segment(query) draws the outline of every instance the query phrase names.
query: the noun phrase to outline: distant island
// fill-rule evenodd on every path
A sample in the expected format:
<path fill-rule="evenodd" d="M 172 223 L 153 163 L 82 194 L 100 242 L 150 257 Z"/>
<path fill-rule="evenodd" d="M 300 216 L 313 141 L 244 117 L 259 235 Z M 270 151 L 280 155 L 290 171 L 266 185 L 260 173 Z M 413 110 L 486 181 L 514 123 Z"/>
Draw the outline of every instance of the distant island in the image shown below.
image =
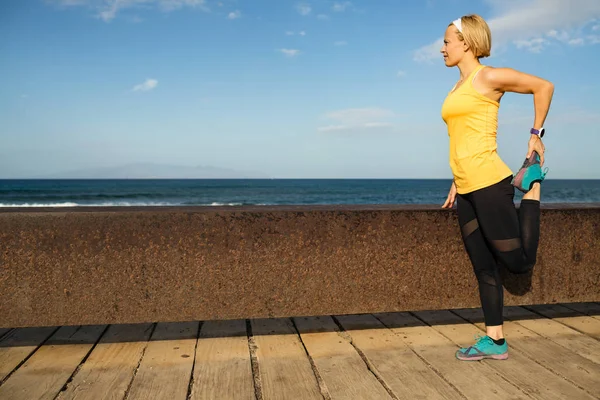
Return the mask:
<path fill-rule="evenodd" d="M 31 178 L 44 179 L 269 179 L 270 177 L 265 174 L 258 172 L 243 172 L 230 169 L 207 166 L 186 166 L 168 165 L 149 163 L 137 163 L 112 167 L 83 169 L 63 172 L 41 176 L 36 176 Z"/>

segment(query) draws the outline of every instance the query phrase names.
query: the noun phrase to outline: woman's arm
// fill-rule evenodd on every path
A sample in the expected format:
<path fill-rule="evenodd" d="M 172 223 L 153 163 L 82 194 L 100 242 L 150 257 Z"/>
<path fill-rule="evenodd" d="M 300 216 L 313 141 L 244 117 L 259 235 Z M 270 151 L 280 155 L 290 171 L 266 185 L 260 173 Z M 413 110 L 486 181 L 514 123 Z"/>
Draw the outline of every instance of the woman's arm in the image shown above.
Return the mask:
<path fill-rule="evenodd" d="M 486 68 L 482 70 L 482 83 L 491 89 L 499 93 L 512 92 L 524 94 L 533 94 L 534 98 L 534 110 L 535 114 L 534 119 L 533 128 L 538 129 L 542 128 L 548 113 L 554 92 L 554 85 L 550 82 L 544 79 L 509 68 Z M 539 137 L 535 135 L 531 135 L 527 158 L 531 155 L 532 150 L 536 150 L 540 154 L 541 162 L 543 166 L 543 155 L 544 147 Z"/>
<path fill-rule="evenodd" d="M 541 78 L 509 68 L 487 68 L 483 70 L 482 69 L 484 84 L 494 90 L 502 93 L 507 92 L 512 92 L 524 94 L 533 94 L 534 98 L 535 117 L 533 128 L 538 129 L 543 127 L 550 105 L 553 95 L 554 89 L 554 85 L 550 82 Z"/>

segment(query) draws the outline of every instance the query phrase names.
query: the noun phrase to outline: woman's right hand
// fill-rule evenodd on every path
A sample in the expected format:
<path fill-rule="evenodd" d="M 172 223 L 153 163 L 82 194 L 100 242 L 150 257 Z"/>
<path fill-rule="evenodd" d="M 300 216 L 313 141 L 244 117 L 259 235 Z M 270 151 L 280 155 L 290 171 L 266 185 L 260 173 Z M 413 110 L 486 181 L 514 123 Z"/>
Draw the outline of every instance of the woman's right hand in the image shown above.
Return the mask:
<path fill-rule="evenodd" d="M 456 200 L 457 191 L 455 183 L 453 181 L 447 198 L 444 204 L 443 204 L 442 208 L 452 208 Z"/>

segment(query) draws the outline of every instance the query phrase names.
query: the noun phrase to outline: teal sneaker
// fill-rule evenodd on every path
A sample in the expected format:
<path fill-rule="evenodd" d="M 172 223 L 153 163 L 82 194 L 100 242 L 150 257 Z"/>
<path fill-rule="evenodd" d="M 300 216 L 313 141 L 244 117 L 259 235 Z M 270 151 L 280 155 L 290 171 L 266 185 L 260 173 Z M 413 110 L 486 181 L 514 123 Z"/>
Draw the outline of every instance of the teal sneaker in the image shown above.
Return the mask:
<path fill-rule="evenodd" d="M 457 350 L 456 354 L 456 358 L 462 361 L 477 361 L 488 358 L 499 360 L 504 360 L 508 358 L 508 347 L 506 338 L 503 345 L 498 345 L 488 336 L 483 336 L 477 335 L 476 337 L 477 341 L 475 345 Z"/>
<path fill-rule="evenodd" d="M 533 151 L 530 157 L 525 160 L 522 166 L 513 179 L 512 184 L 514 186 L 521 191 L 525 193 L 529 191 L 535 182 L 542 182 L 547 174 L 548 168 L 545 168 L 543 172 L 540 165 L 540 158 L 537 152 Z"/>

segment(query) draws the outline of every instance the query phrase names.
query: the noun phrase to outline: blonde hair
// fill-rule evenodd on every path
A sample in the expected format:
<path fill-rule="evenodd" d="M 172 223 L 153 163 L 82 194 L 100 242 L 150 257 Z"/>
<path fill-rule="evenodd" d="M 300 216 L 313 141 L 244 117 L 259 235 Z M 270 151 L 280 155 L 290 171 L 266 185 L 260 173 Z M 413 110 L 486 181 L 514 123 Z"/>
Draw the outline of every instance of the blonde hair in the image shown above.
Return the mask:
<path fill-rule="evenodd" d="M 461 41 L 465 41 L 477 59 L 490 56 L 492 41 L 490 28 L 484 19 L 478 15 L 473 14 L 460 17 L 462 30 L 456 33 Z M 453 26 L 452 22 L 449 26 Z"/>

